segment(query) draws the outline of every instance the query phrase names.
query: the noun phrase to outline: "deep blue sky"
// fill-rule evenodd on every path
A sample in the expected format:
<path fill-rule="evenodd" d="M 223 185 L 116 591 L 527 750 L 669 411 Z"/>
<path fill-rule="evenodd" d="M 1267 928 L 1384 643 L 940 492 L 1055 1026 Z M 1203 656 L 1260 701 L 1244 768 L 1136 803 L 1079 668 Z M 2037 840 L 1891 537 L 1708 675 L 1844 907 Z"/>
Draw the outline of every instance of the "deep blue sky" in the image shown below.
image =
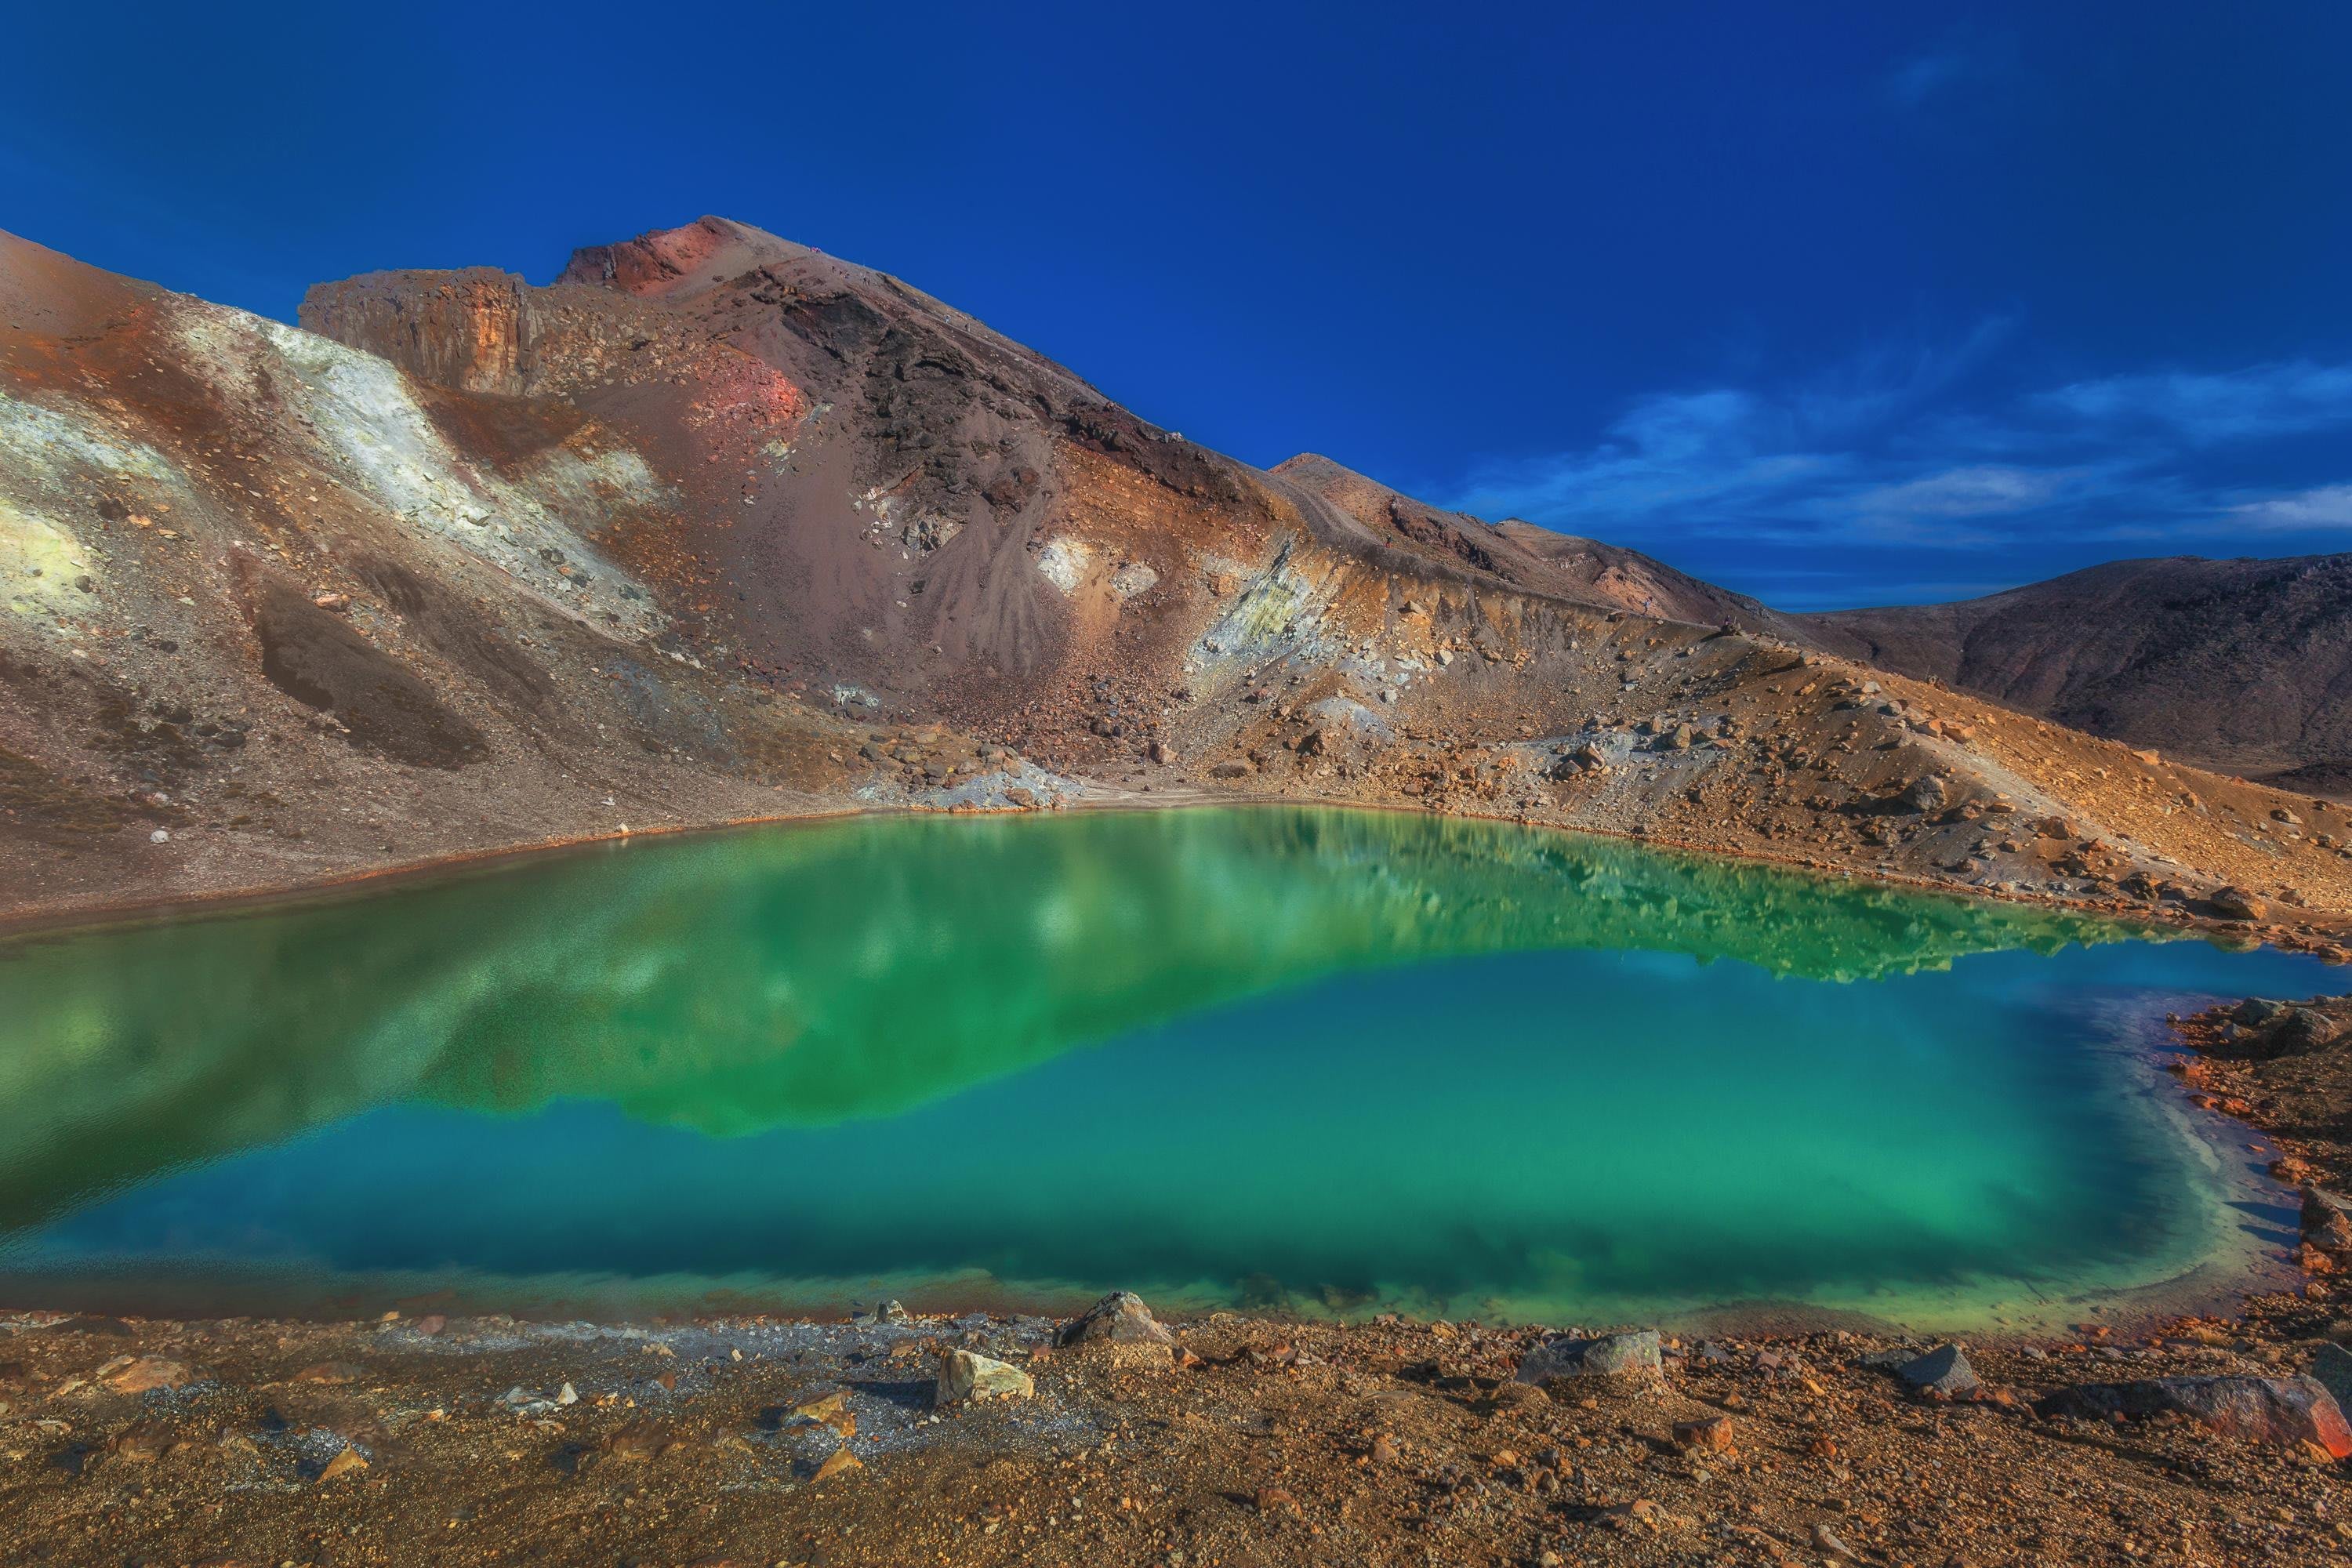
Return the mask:
<path fill-rule="evenodd" d="M 2296 554 L 2352 542 L 2352 6 L 2332 3 L 1562 6 L 1517 21 L 1484 7 L 1066 6 L 625 7 L 586 1 L 530 14 L 478 6 L 21 6 L 10 19 L 10 89 L 0 100 L 0 226 L 115 269 L 289 320 L 308 282 L 380 267 L 498 264 L 545 281 L 574 247 L 720 212 L 897 273 L 1063 361 L 1148 417 L 1259 465 L 1313 449 L 1431 500 L 1618 540 L 1790 606 L 1965 595 L 2124 554 Z"/>

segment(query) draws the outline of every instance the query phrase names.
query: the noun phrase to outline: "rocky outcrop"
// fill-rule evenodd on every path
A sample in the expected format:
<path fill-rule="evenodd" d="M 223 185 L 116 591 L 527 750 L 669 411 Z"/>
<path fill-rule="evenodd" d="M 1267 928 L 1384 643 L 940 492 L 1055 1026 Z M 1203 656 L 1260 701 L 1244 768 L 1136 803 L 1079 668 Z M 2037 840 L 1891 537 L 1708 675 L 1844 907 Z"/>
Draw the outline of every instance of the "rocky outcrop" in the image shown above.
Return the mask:
<path fill-rule="evenodd" d="M 1156 1365 L 1171 1364 L 1175 1337 L 1155 1319 L 1141 1299 L 1129 1291 L 1115 1291 L 1059 1330 L 1055 1339 L 1058 1347 L 1105 1352 L 1115 1361 Z"/>
<path fill-rule="evenodd" d="M 2218 1376 L 2161 1378 L 2122 1383 L 2084 1384 L 2060 1390 L 2036 1402 L 2033 1409 L 2043 1417 L 2068 1416 L 2087 1419 L 2140 1419 L 2166 1414 L 2184 1416 L 2218 1434 L 2262 1443 L 2292 1446 L 2311 1444 L 2338 1461 L 2352 1457 L 2352 1431 L 2336 1400 L 2319 1382 L 2310 1377 L 2272 1378 Z"/>
<path fill-rule="evenodd" d="M 1526 1353 L 1514 1374 L 1514 1381 L 1552 1391 L 1582 1387 L 1633 1391 L 1658 1386 L 1664 1378 L 1660 1335 L 1653 1330 L 1589 1338 L 1559 1337 L 1545 1340 Z"/>
<path fill-rule="evenodd" d="M 313 286 L 301 301 L 298 319 L 305 329 L 382 356 L 425 384 L 467 392 L 515 395 L 526 389 L 530 354 L 531 322 L 525 279 L 488 267 L 447 272 L 379 272 Z"/>

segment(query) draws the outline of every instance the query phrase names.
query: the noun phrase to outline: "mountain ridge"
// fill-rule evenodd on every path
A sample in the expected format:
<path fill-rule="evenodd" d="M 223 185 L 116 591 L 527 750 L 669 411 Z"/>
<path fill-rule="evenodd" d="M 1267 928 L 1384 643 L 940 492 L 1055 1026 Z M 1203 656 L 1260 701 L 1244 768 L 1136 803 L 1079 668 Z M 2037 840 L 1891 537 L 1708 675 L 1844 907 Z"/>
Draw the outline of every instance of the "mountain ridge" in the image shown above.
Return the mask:
<path fill-rule="evenodd" d="M 312 289 L 299 330 L 110 276 L 15 238 L 0 243 L 0 867 L 16 913 L 320 880 L 393 865 L 625 831 L 845 809 L 1002 809 L 1253 798 L 1406 805 L 1524 820 L 1984 891 L 2187 912 L 2231 881 L 2311 906 L 2286 918 L 2316 932 L 2352 896 L 2334 819 L 2286 797 L 2168 763 L 1811 648 L 1800 623 L 1619 548 L 1443 513 L 1324 462 L 1260 471 L 1142 421 L 1072 374 L 893 279 L 741 226 L 709 220 L 583 252 L 545 287 L 488 269 L 369 274 Z"/>

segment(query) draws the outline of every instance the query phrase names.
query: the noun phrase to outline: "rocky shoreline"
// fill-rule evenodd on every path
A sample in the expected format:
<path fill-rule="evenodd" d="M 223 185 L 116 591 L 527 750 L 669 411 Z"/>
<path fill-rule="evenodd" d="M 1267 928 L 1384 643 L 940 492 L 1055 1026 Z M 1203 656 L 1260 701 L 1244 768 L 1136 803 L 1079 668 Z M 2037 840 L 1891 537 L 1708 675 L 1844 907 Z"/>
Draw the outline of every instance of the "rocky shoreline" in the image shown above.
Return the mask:
<path fill-rule="evenodd" d="M 741 1319 L 631 1327 L 403 1316 L 351 1323 L 166 1322 L 27 1315 L 0 1323 L 0 1514 L 13 1521 L 0 1562 L 294 1563 L 514 1562 L 723 1564 L 1475 1563 L 2314 1563 L 2352 1561 L 2340 1463 L 2352 1448 L 2336 1401 L 2352 1353 L 2288 1337 L 2289 1315 L 2177 1323 L 2129 1343 L 2099 1328 L 2062 1344 L 1935 1345 L 1834 1330 L 1799 1336 L 1591 1334 L 1448 1323 L 1297 1324 L 1224 1313 L 1164 1326 L 1122 1294 L 1068 1321 L 982 1315 L 919 1319 L 888 1305 L 845 1324 Z"/>
<path fill-rule="evenodd" d="M 2305 1185 L 2302 1289 L 2247 1301 L 2242 1318 L 2080 1325 L 2065 1339 L 1941 1343 L 1851 1330 L 1690 1335 L 1437 1322 L 1303 1323 L 1225 1312 L 1164 1325 L 1125 1292 L 1066 1322 L 1013 1313 L 914 1316 L 890 1302 L 843 1323 L 736 1317 L 626 1326 L 387 1312 L 373 1320 L 168 1321 L 31 1312 L 0 1320 L 0 1515 L 16 1522 L 0 1561 L 326 1564 L 372 1563 L 2316 1563 L 2352 1562 L 2342 1465 L 2352 1457 L 2352 1317 L 2336 1317 L 2334 1274 L 2352 1258 L 2352 1219 L 2332 1192 L 2347 1170 L 2339 1079 L 2352 1069 L 2352 1000 L 2247 1004 L 2180 1021 L 2197 1058 L 2177 1070 L 2212 1109 L 2283 1127 L 2273 1174 Z M 2334 1131 L 2305 1125 L 2324 1103 Z"/>

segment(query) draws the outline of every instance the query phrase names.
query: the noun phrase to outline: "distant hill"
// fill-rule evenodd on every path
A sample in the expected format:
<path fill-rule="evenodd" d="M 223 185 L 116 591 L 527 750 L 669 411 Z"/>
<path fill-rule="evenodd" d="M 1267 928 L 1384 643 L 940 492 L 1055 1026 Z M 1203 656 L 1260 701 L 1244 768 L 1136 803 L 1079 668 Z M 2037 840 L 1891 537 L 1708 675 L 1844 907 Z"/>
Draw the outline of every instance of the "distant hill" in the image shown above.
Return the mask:
<path fill-rule="evenodd" d="M 1386 540 L 1414 552 L 1468 563 L 1528 590 L 1654 618 L 1741 629 L 1803 641 L 1806 634 L 1790 618 L 1748 597 L 1701 581 L 1640 552 L 1511 519 L 1492 524 L 1468 514 L 1443 510 L 1407 496 L 1318 454 L 1300 454 L 1277 466 L 1271 472 L 1328 500 Z"/>
<path fill-rule="evenodd" d="M 1986 597 L 1953 604 L 1864 609 L 1793 617 L 1819 647 L 1918 678 L 1935 679 L 2089 731 L 2155 748 L 2219 769 L 2321 795 L 2352 792 L 2352 553 L 2273 560 L 2171 557 L 2112 563 Z"/>

